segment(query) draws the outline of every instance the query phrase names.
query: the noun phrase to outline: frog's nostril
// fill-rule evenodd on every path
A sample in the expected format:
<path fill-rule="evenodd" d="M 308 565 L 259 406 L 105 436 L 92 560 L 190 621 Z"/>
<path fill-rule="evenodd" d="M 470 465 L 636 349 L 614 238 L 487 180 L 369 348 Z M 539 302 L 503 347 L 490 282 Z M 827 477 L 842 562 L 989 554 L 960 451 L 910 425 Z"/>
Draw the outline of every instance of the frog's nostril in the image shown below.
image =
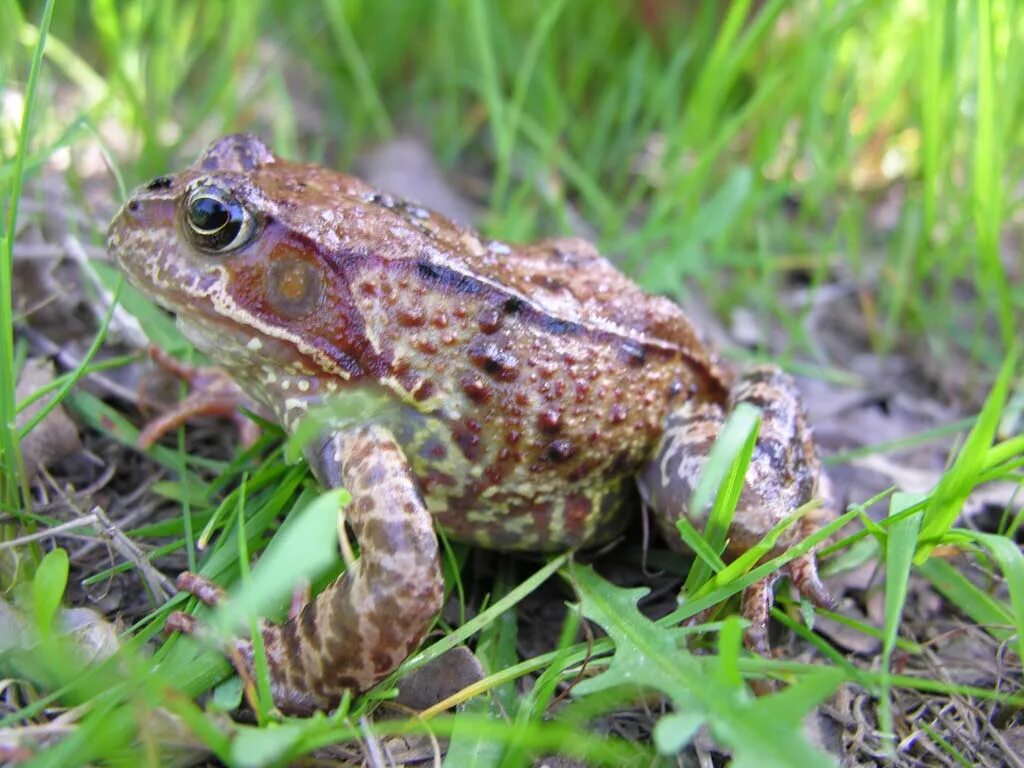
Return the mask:
<path fill-rule="evenodd" d="M 127 206 L 127 210 L 132 213 L 138 212 L 140 205 L 136 199 L 133 199 L 128 202 Z"/>

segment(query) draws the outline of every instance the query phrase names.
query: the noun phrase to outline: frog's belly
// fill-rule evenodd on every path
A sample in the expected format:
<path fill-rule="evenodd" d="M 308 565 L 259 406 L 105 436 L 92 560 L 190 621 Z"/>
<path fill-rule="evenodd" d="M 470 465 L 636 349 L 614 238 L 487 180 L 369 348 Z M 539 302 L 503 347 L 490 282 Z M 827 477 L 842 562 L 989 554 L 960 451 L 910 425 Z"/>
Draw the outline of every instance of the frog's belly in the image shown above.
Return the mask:
<path fill-rule="evenodd" d="M 507 446 L 490 442 L 486 430 L 482 430 L 468 451 L 463 437 L 444 421 L 407 408 L 399 420 L 389 425 L 404 450 L 427 506 L 447 535 L 455 539 L 494 549 L 548 551 L 602 543 L 619 533 L 639 504 L 633 472 L 643 456 L 640 450 L 620 452 L 617 456 L 597 455 L 589 459 L 579 457 L 571 464 L 519 461 L 503 453 Z"/>
<path fill-rule="evenodd" d="M 583 546 L 592 546 L 607 541 L 623 530 L 632 511 L 638 509 L 639 499 L 633 478 L 621 478 L 602 487 L 568 490 L 564 494 L 530 498 L 509 491 L 489 498 L 467 496 L 462 498 L 426 496 L 427 504 L 446 534 L 455 540 L 468 542 L 491 549 L 541 551 L 554 551 Z"/>

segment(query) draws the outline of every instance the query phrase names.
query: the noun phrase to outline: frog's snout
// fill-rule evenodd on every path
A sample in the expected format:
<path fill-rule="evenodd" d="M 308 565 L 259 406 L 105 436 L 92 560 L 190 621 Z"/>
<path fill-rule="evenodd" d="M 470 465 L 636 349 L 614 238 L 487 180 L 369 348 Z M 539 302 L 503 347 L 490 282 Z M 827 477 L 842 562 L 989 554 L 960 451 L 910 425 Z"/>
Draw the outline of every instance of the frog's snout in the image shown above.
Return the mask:
<path fill-rule="evenodd" d="M 123 253 L 126 249 L 126 241 L 131 239 L 131 233 L 142 229 L 146 226 L 143 217 L 143 204 L 134 193 L 122 206 L 109 225 L 106 242 L 108 251 L 121 263 Z"/>
<path fill-rule="evenodd" d="M 136 189 L 124 204 L 112 221 L 108 234 L 108 243 L 120 233 L 136 229 L 153 231 L 155 229 L 167 226 L 173 222 L 175 203 L 173 198 L 164 191 L 171 186 L 171 181 L 165 177 L 158 177 L 157 179 L 142 187 Z"/>
<path fill-rule="evenodd" d="M 108 253 L 134 283 L 142 280 L 143 264 L 165 252 L 166 244 L 175 240 L 175 199 L 167 190 L 173 185 L 167 177 L 161 177 L 134 190 L 111 221 L 107 232 L 106 243 Z"/>

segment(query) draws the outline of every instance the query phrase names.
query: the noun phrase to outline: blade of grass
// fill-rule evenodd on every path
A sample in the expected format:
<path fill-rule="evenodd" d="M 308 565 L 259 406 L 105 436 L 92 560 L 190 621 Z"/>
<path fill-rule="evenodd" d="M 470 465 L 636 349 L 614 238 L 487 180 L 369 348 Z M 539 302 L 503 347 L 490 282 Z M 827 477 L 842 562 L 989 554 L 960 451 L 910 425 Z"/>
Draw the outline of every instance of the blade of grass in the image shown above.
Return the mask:
<path fill-rule="evenodd" d="M 507 123 L 500 129 L 495 127 L 497 151 L 491 205 L 493 210 L 504 210 L 510 177 L 512 156 L 521 116 L 535 66 L 542 47 L 566 5 L 566 0 L 554 0 L 537 20 L 532 34 L 526 46 L 516 78 L 511 99 L 506 110 L 500 110 L 493 118 L 504 117 Z M 480 59 L 493 65 L 493 58 L 484 41 L 480 37 Z M 474 3 L 474 23 L 483 27 L 483 12 Z M 485 86 L 485 93 L 489 101 L 498 99 L 498 95 L 492 92 L 493 88 Z M 497 141 L 497 133 L 501 134 L 502 142 Z"/>
<path fill-rule="evenodd" d="M 714 502 L 702 535 L 712 552 L 721 553 L 724 549 L 729 529 L 744 483 L 759 430 L 761 415 L 760 410 L 747 403 L 739 403 L 729 415 L 721 432 L 710 452 L 690 502 L 690 509 L 697 515 L 706 508 L 711 498 L 711 493 L 715 493 Z M 711 577 L 711 568 L 704 558 L 694 562 L 683 588 L 685 594 L 692 595 Z"/>
<path fill-rule="evenodd" d="M 983 545 L 992 555 L 1000 567 L 1006 580 L 1009 592 L 1016 637 L 1018 657 L 1024 659 L 1024 554 L 1015 542 L 1003 536 L 959 528 L 956 532 Z"/>
<path fill-rule="evenodd" d="M 1004 210 L 1002 172 L 1004 165 L 1004 154 L 999 125 L 1001 114 L 1001 96 L 998 92 L 994 43 L 995 29 L 992 18 L 992 0 L 977 0 L 978 53 L 977 124 L 974 139 L 973 156 L 972 211 L 978 243 L 978 251 L 982 281 L 988 294 L 996 298 L 995 308 L 1005 347 L 1008 351 L 1014 344 L 1016 339 L 1013 306 L 1010 287 L 1002 265 L 999 242 Z"/>
<path fill-rule="evenodd" d="M 365 58 L 355 38 L 345 12 L 346 4 L 341 2 L 327 2 L 323 4 L 329 28 L 336 43 L 338 51 L 352 75 L 363 107 L 371 119 L 378 136 L 378 140 L 383 140 L 393 135 L 394 131 L 386 109 Z"/>
<path fill-rule="evenodd" d="M 909 576 L 923 513 L 918 512 L 900 520 L 889 527 L 886 543 L 885 612 L 884 616 L 883 643 L 880 666 L 883 676 L 883 684 L 879 700 L 879 726 L 889 754 L 895 754 L 896 739 L 892 714 L 891 687 L 888 677 L 893 652 L 896 647 L 901 617 L 907 594 Z M 922 499 L 919 494 L 898 493 L 893 495 L 890 504 L 890 516 L 896 515 L 917 504 Z"/>
<path fill-rule="evenodd" d="M 1002 408 L 1006 400 L 1017 359 L 1016 351 L 1012 350 L 1006 357 L 1000 371 L 971 431 L 968 435 L 953 465 L 942 477 L 930 495 L 924 511 L 915 563 L 919 565 L 925 561 L 937 542 L 946 534 L 959 514 L 964 502 L 976 483 L 979 475 L 984 467 L 986 456 L 998 428 Z"/>
<path fill-rule="evenodd" d="M 34 50 L 24 95 L 24 103 L 7 203 L 6 230 L 0 250 L 0 416 L 3 422 L 0 426 L 0 462 L 3 482 L 0 491 L 0 504 L 9 509 L 20 508 L 19 496 L 27 502 L 29 497 L 22 470 L 22 461 L 15 423 L 15 377 L 13 325 L 13 294 L 12 289 L 14 240 L 17 230 L 18 212 L 24 178 L 24 172 L 40 71 L 48 32 L 55 4 L 54 0 L 47 0 L 42 11 L 37 44 Z"/>
<path fill-rule="evenodd" d="M 917 568 L 946 599 L 988 632 L 1000 642 L 1010 639 L 1011 633 L 1007 627 L 1013 623 L 1013 615 L 1007 606 L 986 592 L 980 589 L 955 567 L 945 560 L 938 558 L 931 558 Z"/>

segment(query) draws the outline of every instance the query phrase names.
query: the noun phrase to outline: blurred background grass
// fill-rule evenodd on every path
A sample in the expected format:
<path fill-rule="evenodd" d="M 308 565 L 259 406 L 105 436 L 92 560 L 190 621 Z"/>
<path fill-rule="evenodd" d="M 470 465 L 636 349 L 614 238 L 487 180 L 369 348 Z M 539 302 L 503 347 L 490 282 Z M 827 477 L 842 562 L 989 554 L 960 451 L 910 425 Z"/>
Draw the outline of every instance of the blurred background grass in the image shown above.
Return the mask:
<path fill-rule="evenodd" d="M 215 136 L 231 131 L 257 130 L 285 156 L 347 167 L 367 148 L 408 130 L 426 138 L 444 165 L 483 180 L 475 189 L 489 204 L 488 233 L 516 240 L 570 230 L 582 220 L 602 246 L 650 289 L 683 296 L 683 279 L 711 297 L 719 310 L 748 305 L 779 318 L 796 348 L 812 355 L 800 317 L 776 298 L 781 273 L 817 284 L 839 278 L 853 288 L 871 348 L 883 353 L 906 341 L 935 355 L 959 353 L 992 370 L 1012 338 L 1022 302 L 1018 235 L 1022 83 L 1020 3 L 1009 0 L 722 2 L 527 0 L 521 2 L 376 0 L 316 3 L 93 0 L 55 4 L 28 166 L 43 162 L 62 146 L 73 155 L 84 138 L 97 131 L 133 184 L 179 165 Z M 7 85 L 0 137 L 9 181 L 19 101 L 42 4 L 3 2 L 3 75 Z"/>

